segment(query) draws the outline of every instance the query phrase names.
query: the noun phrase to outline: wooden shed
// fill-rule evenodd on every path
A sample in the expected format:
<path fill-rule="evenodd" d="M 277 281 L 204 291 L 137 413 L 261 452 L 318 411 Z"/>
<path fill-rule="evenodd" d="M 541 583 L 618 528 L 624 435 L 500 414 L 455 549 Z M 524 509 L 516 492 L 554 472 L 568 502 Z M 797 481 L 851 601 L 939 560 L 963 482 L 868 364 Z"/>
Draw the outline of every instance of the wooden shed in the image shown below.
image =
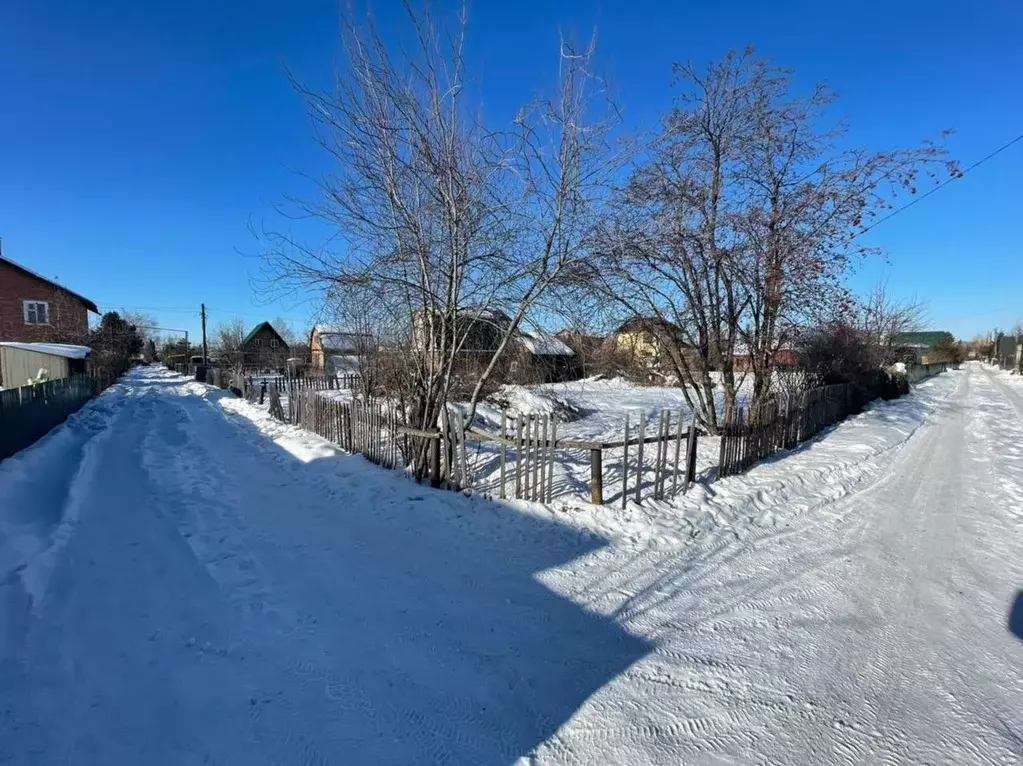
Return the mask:
<path fill-rule="evenodd" d="M 0 342 L 0 388 L 8 389 L 17 388 L 28 384 L 29 380 L 37 378 L 43 369 L 49 379 L 53 380 L 87 372 L 87 358 L 91 350 L 87 347 L 75 345 L 42 343 Z"/>

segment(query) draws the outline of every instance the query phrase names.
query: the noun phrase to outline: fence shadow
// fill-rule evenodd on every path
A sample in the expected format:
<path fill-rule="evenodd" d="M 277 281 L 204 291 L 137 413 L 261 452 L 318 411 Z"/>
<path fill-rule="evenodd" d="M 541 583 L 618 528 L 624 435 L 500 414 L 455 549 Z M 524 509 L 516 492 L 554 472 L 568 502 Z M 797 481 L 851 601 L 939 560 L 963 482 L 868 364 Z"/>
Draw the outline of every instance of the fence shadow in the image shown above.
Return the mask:
<path fill-rule="evenodd" d="M 596 691 L 649 651 L 648 643 L 543 585 L 539 574 L 607 545 L 600 537 L 493 502 L 420 486 L 398 472 L 384 471 L 313 439 L 314 456 L 303 460 L 267 437 L 248 419 L 225 412 L 222 391 L 199 396 L 155 395 L 145 404 L 168 468 L 161 471 L 160 514 L 170 519 L 216 518 L 218 531 L 230 526 L 225 545 L 236 535 L 244 555 L 214 561 L 221 580 L 226 568 L 238 566 L 238 582 L 257 570 L 264 581 L 258 597 L 260 608 L 242 611 L 266 614 L 266 643 L 319 681 L 310 685 L 293 683 L 294 667 L 264 667 L 258 672 L 289 699 L 276 720 L 266 711 L 255 725 L 287 730 L 328 761 L 355 763 L 508 763 L 527 756 L 552 735 Z M 146 673 L 143 656 L 127 651 L 109 672 L 125 677 Z M 167 742 L 189 742 L 193 731 L 168 731 Z M 184 717 L 166 725 L 185 726 Z M 140 720 L 153 713 L 138 709 Z"/>

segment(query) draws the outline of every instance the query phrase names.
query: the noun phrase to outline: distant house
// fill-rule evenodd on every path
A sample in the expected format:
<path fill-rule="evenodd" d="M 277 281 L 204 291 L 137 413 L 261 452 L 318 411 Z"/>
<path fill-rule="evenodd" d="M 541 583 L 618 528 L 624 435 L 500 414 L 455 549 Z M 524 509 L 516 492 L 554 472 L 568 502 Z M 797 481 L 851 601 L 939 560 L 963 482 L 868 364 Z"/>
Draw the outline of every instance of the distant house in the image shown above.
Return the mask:
<path fill-rule="evenodd" d="M 1023 353 L 1023 342 L 1018 338 L 1012 335 L 998 333 L 995 340 L 994 347 L 994 360 L 1002 369 L 1020 369 L 1020 360 Z"/>
<path fill-rule="evenodd" d="M 615 348 L 615 340 L 606 336 L 570 329 L 566 329 L 557 333 L 556 337 L 563 342 L 574 352 L 580 375 L 585 377 L 610 371 L 607 362 L 611 360 L 613 368 L 613 354 L 607 352 Z"/>
<path fill-rule="evenodd" d="M 681 329 L 670 322 L 659 317 L 645 317 L 637 316 L 629 319 L 619 327 L 615 334 L 615 339 L 618 350 L 630 354 L 641 360 L 659 361 L 664 359 L 670 348 L 682 348 L 686 346 Z"/>
<path fill-rule="evenodd" d="M 543 383 L 578 379 L 582 373 L 579 357 L 571 347 L 556 336 L 541 332 L 530 332 L 518 330 L 509 340 L 494 372 L 495 379 L 527 383 Z M 459 312 L 458 318 L 448 330 L 450 340 L 460 345 L 454 368 L 457 375 L 469 377 L 479 373 L 490 363 L 508 334 L 512 319 L 499 309 L 467 307 Z M 427 347 L 431 330 L 437 337 L 438 346 L 442 331 L 441 322 L 436 320 L 431 328 L 427 313 L 418 313 L 415 318 L 413 328 L 413 343 L 415 348 L 422 350 Z"/>
<path fill-rule="evenodd" d="M 442 320 L 439 316 L 431 323 L 429 313 L 421 311 L 416 313 L 413 322 L 413 344 L 418 349 L 428 348 L 431 331 L 434 336 L 434 347 L 439 347 L 445 330 L 448 337 L 447 348 L 453 343 L 460 345 L 460 354 L 466 358 L 488 359 L 497 351 L 512 321 L 506 314 L 499 310 L 479 307 L 466 307 L 459 311 L 456 320 L 444 328 Z"/>
<path fill-rule="evenodd" d="M 311 332 L 309 345 L 310 363 L 312 370 L 330 375 L 345 374 L 358 374 L 361 369 L 360 360 L 369 351 L 376 347 L 372 333 L 358 332 L 342 328 L 326 326 L 315 326 Z"/>
<path fill-rule="evenodd" d="M 516 339 L 516 347 L 512 354 L 509 373 L 515 381 L 523 383 L 551 383 L 578 379 L 582 374 L 582 368 L 579 357 L 570 346 L 556 336 L 538 332 L 521 332 Z"/>
<path fill-rule="evenodd" d="M 282 370 L 285 366 L 290 353 L 289 346 L 269 322 L 262 322 L 254 327 L 244 339 L 240 347 L 244 365 L 269 370 Z"/>
<path fill-rule="evenodd" d="M 784 343 L 773 352 L 772 357 L 774 368 L 780 370 L 794 370 L 799 364 L 799 356 L 794 346 L 788 343 Z M 737 344 L 734 352 L 733 363 L 733 369 L 737 372 L 743 372 L 752 370 L 752 360 L 747 347 L 743 344 Z"/>
<path fill-rule="evenodd" d="M 940 343 L 944 341 L 948 343 L 954 342 L 954 336 L 948 331 L 922 331 L 914 332 L 897 333 L 891 336 L 890 343 L 900 361 L 908 363 L 926 364 L 936 360 L 934 351 Z"/>
<path fill-rule="evenodd" d="M 88 312 L 99 313 L 97 304 L 50 279 L 46 278 L 11 260 L 0 255 L 0 341 L 10 342 L 83 343 L 88 337 Z"/>
<path fill-rule="evenodd" d="M 49 381 L 65 378 L 75 374 L 85 374 L 88 370 L 87 359 L 91 350 L 84 346 L 64 344 L 43 343 L 0 342 L 0 388 L 11 389 L 27 385 L 30 380 L 38 379 L 41 372 Z"/>

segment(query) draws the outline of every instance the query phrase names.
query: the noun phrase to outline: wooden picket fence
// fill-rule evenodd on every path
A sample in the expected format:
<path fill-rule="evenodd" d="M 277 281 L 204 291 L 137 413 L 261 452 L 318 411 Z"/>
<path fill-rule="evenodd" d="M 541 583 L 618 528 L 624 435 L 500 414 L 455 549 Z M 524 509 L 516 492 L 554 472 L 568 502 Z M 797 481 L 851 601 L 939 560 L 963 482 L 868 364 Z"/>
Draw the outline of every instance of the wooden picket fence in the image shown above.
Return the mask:
<path fill-rule="evenodd" d="M 391 469 L 407 467 L 409 452 L 408 440 L 394 408 L 386 407 L 380 402 L 354 400 L 349 402 L 341 402 L 318 396 L 315 389 L 306 389 L 289 397 L 286 415 L 287 421 L 337 444 L 348 452 L 362 455 L 372 462 Z M 271 410 L 276 399 L 280 408 L 277 386 L 270 383 Z"/>
<path fill-rule="evenodd" d="M 737 408 L 732 418 L 722 426 L 718 475 L 722 477 L 742 473 L 760 460 L 781 449 L 790 449 L 808 440 L 825 428 L 862 409 L 864 402 L 854 394 L 853 387 L 845 383 L 817 388 L 791 395 L 781 394 L 765 404 Z"/>
<path fill-rule="evenodd" d="M 682 470 L 681 492 L 685 493 L 696 479 L 696 463 L 698 430 L 693 420 L 683 429 L 685 414 L 683 410 L 662 409 L 659 415 L 657 433 L 651 439 L 646 436 L 647 421 L 643 411 L 639 412 L 636 427 L 636 438 L 630 441 L 630 415 L 626 413 L 624 428 L 624 437 L 622 509 L 626 508 L 629 492 L 629 448 L 635 444 L 637 451 L 634 491 L 634 499 L 638 504 L 642 499 L 644 465 L 644 448 L 656 449 L 654 463 L 654 477 L 651 495 L 654 500 L 662 500 L 669 496 L 675 496 L 679 490 L 680 458 Z M 672 416 L 676 416 L 675 431 L 672 435 Z M 668 478 L 670 474 L 672 487 L 668 491 Z M 610 443 L 603 448 L 618 446 Z"/>
<path fill-rule="evenodd" d="M 503 412 L 498 434 L 469 429 L 459 410 L 449 410 L 437 429 L 416 429 L 403 422 L 398 409 L 384 402 L 359 400 L 337 401 L 320 396 L 312 389 L 292 393 L 284 407 L 276 384 L 268 384 L 270 413 L 279 419 L 320 435 L 352 453 L 362 455 L 372 462 L 391 469 L 406 470 L 413 466 L 413 455 L 426 447 L 427 463 L 416 478 L 429 481 L 432 486 L 460 490 L 480 490 L 507 498 L 549 503 L 555 494 L 555 469 L 561 455 L 588 451 L 590 458 L 590 500 L 595 504 L 603 504 L 603 455 L 606 450 L 622 450 L 623 506 L 630 499 L 640 502 L 645 498 L 662 499 L 688 489 L 695 479 L 697 430 L 692 423 L 683 428 L 683 412 L 661 411 L 656 431 L 649 433 L 642 413 L 632 435 L 626 423 L 625 440 L 609 442 L 578 441 L 559 438 L 557 419 L 548 414 L 520 415 L 513 417 Z M 496 488 L 491 478 L 479 482 L 473 468 L 484 444 L 496 454 L 498 478 Z M 245 394 L 255 401 L 256 391 L 250 387 Z M 643 481 L 653 468 L 653 481 Z M 630 447 L 636 447 L 634 461 Z"/>
<path fill-rule="evenodd" d="M 353 390 L 359 388 L 361 377 L 355 373 L 336 376 L 316 375 L 296 377 L 280 376 L 254 376 L 255 378 L 264 380 L 277 386 L 279 391 L 304 391 Z"/>

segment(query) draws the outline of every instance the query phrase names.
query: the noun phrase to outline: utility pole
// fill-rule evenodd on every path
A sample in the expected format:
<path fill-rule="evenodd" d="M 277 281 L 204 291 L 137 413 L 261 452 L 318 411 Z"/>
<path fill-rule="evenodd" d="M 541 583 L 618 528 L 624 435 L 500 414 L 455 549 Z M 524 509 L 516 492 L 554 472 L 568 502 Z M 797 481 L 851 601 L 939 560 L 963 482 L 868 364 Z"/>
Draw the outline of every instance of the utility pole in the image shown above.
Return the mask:
<path fill-rule="evenodd" d="M 201 310 L 202 334 L 202 351 L 203 365 L 207 365 L 207 347 L 206 324 L 207 315 L 206 314 L 205 304 L 201 303 Z"/>

